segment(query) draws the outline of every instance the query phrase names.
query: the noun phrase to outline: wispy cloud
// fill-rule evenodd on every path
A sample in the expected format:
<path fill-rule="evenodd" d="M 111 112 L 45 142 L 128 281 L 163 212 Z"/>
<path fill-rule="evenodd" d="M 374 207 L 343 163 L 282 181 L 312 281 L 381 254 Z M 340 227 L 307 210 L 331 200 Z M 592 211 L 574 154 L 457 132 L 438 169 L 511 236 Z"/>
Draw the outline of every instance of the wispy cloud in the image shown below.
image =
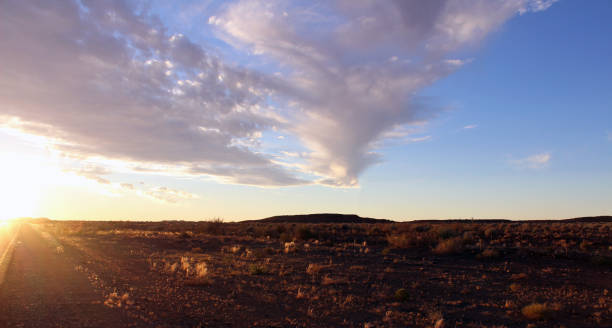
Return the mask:
<path fill-rule="evenodd" d="M 199 197 L 196 195 L 188 192 L 170 188 L 166 187 L 157 187 L 151 189 L 144 192 L 144 194 L 156 200 L 168 203 L 176 203 L 182 200 L 196 199 Z"/>
<path fill-rule="evenodd" d="M 466 130 L 473 129 L 474 129 L 478 127 L 478 125 L 474 124 L 470 124 L 472 125 L 467 125 L 462 128 Z"/>
<path fill-rule="evenodd" d="M 418 137 L 414 137 L 409 139 L 410 142 L 421 142 L 428 141 L 432 139 L 432 136 L 428 135 L 426 136 Z"/>
<path fill-rule="evenodd" d="M 516 167 L 523 168 L 536 169 L 540 169 L 546 167 L 549 163 L 551 159 L 551 154 L 547 152 L 533 155 L 520 159 L 510 160 L 510 163 Z"/>

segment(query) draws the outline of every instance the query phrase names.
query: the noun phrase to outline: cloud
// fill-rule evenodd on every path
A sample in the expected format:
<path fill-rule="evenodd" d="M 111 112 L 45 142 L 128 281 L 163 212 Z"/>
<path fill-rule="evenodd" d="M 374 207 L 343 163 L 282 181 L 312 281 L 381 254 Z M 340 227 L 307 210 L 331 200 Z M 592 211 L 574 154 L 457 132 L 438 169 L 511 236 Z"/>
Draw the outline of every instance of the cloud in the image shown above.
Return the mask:
<path fill-rule="evenodd" d="M 198 195 L 185 191 L 162 186 L 148 186 L 141 182 L 137 185 L 125 182 L 116 183 L 106 178 L 113 173 L 110 170 L 98 164 L 88 163 L 77 167 L 66 167 L 63 171 L 67 173 L 72 173 L 97 183 L 102 188 L 98 191 L 106 195 L 117 196 L 129 193 L 143 197 L 147 197 L 159 201 L 167 203 L 178 203 L 181 201 L 200 198 Z"/>
<path fill-rule="evenodd" d="M 157 200 L 168 203 L 176 203 L 182 200 L 196 199 L 199 197 L 196 195 L 188 192 L 170 188 L 161 186 L 163 187 L 156 187 L 151 189 L 144 192 L 145 195 Z"/>
<path fill-rule="evenodd" d="M 427 141 L 431 140 L 432 136 L 428 135 L 426 136 L 410 138 L 409 141 L 412 142 L 420 142 Z"/>
<path fill-rule="evenodd" d="M 511 160 L 510 163 L 515 166 L 520 168 L 539 169 L 546 167 L 549 163 L 551 159 L 551 154 L 547 152 L 545 153 L 536 154 L 525 158 L 515 160 Z"/>
<path fill-rule="evenodd" d="M 71 172 L 75 174 L 86 178 L 94 181 L 100 184 L 107 185 L 111 184 L 111 182 L 101 176 L 107 175 L 111 172 L 104 167 L 99 166 L 95 165 L 86 165 L 85 167 L 70 169 L 65 169 L 64 172 Z"/>
<path fill-rule="evenodd" d="M 70 156 L 84 158 L 99 157 L 144 163 L 230 165 L 251 168 L 265 167 L 264 173 L 285 175 L 284 168 L 276 166 L 258 150 L 250 148 L 243 142 L 280 123 L 275 116 L 275 110 L 266 105 L 257 82 L 258 77 L 256 73 L 225 65 L 182 34 L 167 34 L 167 29 L 156 19 L 131 7 L 123 1 L 82 1 L 82 6 L 73 1 L 3 1 L 0 10 L 0 28 L 2 35 L 0 46 L 0 100 L 2 104 L 0 115 L 10 119 L 12 127 L 28 133 L 48 137 L 55 149 Z"/>
<path fill-rule="evenodd" d="M 470 59 L 458 58 L 457 53 L 478 43 L 517 13 L 544 11 L 554 1 L 532 0 L 489 1 L 356 1 L 342 0 L 311 3 L 278 1 L 237 1 L 224 6 L 208 19 L 207 28 L 215 29 L 219 38 L 225 40 L 237 55 L 276 69 L 252 69 L 256 63 L 246 62 L 236 66 L 215 55 L 211 44 L 198 44 L 184 34 L 174 33 L 144 7 L 120 0 L 112 1 L 29 1 L 7 0 L 0 3 L 0 63 L 0 115 L 4 123 L 29 134 L 47 137 L 52 148 L 74 158 L 101 158 L 124 161 L 141 167 L 164 165 L 186 174 L 215 176 L 224 182 L 269 186 L 281 186 L 317 183 L 344 187 L 357 186 L 360 173 L 383 158 L 375 150 L 388 133 L 400 127 L 422 124 L 436 116 L 438 107 L 417 95 L 420 90 L 465 65 Z M 308 151 L 303 164 L 292 169 L 278 163 L 260 141 L 268 130 L 296 137 Z M 198 12 L 212 8 L 206 3 Z M 244 56 L 248 52 L 258 56 Z"/>
<path fill-rule="evenodd" d="M 522 14 L 528 11 L 535 12 L 543 11 L 546 10 L 556 2 L 559 0 L 534 0 L 532 1 L 531 1 L 525 6 L 518 11 Z"/>
<path fill-rule="evenodd" d="M 478 125 L 474 124 L 470 124 L 472 125 L 467 125 L 462 128 L 464 129 L 473 129 L 478 127 Z"/>
<path fill-rule="evenodd" d="M 127 183 L 122 183 L 120 184 L 121 188 L 129 190 L 134 190 L 135 188 L 133 184 Z"/>
<path fill-rule="evenodd" d="M 467 48 L 478 43 L 512 16 L 520 12 L 544 10 L 544 4 L 537 6 L 529 1 L 341 1 L 318 2 L 316 6 L 295 4 L 284 1 L 256 1 L 240 1 L 228 6 L 226 11 L 209 19 L 209 23 L 220 30 L 220 37 L 236 47 L 245 49 L 279 66 L 281 84 L 268 86 L 281 102 L 283 98 L 295 110 L 288 114 L 294 124 L 285 128 L 293 134 L 311 151 L 307 163 L 310 170 L 323 178 L 317 182 L 337 186 L 357 186 L 360 174 L 369 166 L 382 160 L 375 150 L 378 142 L 399 126 L 421 123 L 436 116 L 436 107 L 415 96 L 418 91 L 459 68 L 468 60 L 455 57 L 455 51 Z"/>

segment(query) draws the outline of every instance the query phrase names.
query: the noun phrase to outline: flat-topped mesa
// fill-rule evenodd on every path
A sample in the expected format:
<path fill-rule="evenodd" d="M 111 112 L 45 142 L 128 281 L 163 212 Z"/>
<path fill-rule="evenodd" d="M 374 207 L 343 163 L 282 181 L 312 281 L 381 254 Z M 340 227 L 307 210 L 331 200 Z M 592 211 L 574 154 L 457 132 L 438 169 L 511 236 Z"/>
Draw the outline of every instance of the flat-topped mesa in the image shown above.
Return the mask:
<path fill-rule="evenodd" d="M 319 214 L 289 215 L 274 216 L 258 220 L 243 221 L 247 222 L 276 223 L 366 223 L 370 224 L 377 223 L 391 223 L 394 221 L 383 219 L 366 218 L 351 214 L 323 213 Z"/>

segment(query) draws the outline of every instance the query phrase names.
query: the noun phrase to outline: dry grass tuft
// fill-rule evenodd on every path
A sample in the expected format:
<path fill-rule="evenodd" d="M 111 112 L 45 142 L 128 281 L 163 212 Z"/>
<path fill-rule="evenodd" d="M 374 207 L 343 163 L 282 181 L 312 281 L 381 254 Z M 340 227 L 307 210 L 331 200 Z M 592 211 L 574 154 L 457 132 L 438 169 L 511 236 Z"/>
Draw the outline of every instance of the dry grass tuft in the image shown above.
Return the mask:
<path fill-rule="evenodd" d="M 314 263 L 310 263 L 307 268 L 306 271 L 307 274 L 314 276 L 318 275 L 320 272 L 324 267 L 324 265 Z"/>
<path fill-rule="evenodd" d="M 546 305 L 548 304 L 538 303 L 532 303 L 522 308 L 521 313 L 527 318 L 533 320 L 538 320 L 543 319 L 549 316 L 551 312 L 551 309 Z"/>
<path fill-rule="evenodd" d="M 297 251 L 297 247 L 295 243 L 296 242 L 290 241 L 292 242 L 285 242 L 284 245 L 284 253 L 289 254 L 287 253 L 292 253 Z"/>
<path fill-rule="evenodd" d="M 249 271 L 251 275 L 261 275 L 268 274 L 269 272 L 268 268 L 262 264 L 254 264 L 256 263 L 249 265 Z"/>
<path fill-rule="evenodd" d="M 452 238 L 440 241 L 433 251 L 434 253 L 443 255 L 454 254 L 460 253 L 463 249 L 463 238 L 459 237 Z"/>
<path fill-rule="evenodd" d="M 201 278 L 203 278 L 207 276 L 208 272 L 208 268 L 206 263 L 204 262 L 200 262 L 195 265 L 195 271 L 196 277 Z"/>
<path fill-rule="evenodd" d="M 500 253 L 496 250 L 490 248 L 486 248 L 480 255 L 479 253 L 479 258 L 498 258 L 500 255 Z"/>

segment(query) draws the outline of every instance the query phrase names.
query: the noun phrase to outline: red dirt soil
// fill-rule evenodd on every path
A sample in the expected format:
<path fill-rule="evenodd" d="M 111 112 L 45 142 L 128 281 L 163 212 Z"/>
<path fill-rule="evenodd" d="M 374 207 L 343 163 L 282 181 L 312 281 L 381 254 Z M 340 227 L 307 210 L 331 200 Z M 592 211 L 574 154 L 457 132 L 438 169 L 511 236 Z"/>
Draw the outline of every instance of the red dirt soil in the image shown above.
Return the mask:
<path fill-rule="evenodd" d="M 38 232 L 25 223 L 21 230 L 11 263 L 5 281 L 0 290 L 0 326 L 5 327 L 123 327 L 130 326 L 130 319 L 120 311 L 104 306 L 102 302 L 102 295 L 94 290 L 84 273 L 75 271 L 75 264 L 53 250 Z"/>

